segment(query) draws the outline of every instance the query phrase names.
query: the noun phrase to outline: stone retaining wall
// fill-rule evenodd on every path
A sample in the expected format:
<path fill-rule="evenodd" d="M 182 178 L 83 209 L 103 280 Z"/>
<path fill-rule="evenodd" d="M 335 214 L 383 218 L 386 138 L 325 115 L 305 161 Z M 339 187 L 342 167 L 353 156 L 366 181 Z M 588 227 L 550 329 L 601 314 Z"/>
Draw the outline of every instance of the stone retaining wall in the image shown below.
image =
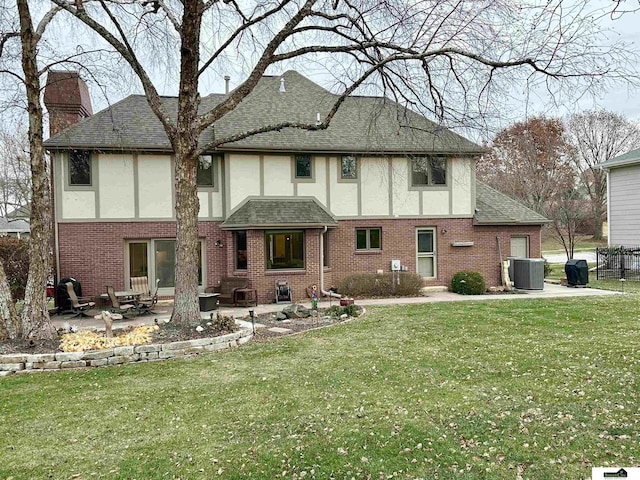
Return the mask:
<path fill-rule="evenodd" d="M 171 358 L 184 357 L 229 348 L 243 344 L 250 340 L 252 334 L 251 330 L 243 329 L 237 332 L 216 337 L 195 339 L 165 344 L 147 344 L 135 346 L 124 346 L 101 350 L 82 352 L 61 352 L 45 354 L 16 354 L 0 355 L 0 377 L 15 374 L 38 372 L 71 368 L 92 367 L 162 360 Z"/>

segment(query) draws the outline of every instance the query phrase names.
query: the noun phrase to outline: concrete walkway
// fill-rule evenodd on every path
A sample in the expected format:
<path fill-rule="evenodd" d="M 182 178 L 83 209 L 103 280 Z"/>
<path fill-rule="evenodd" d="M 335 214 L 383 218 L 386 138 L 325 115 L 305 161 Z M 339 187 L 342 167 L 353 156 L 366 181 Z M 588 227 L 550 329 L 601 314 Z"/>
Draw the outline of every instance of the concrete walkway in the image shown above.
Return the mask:
<path fill-rule="evenodd" d="M 416 297 L 385 298 L 375 299 L 361 299 L 356 301 L 357 305 L 368 306 L 391 305 L 424 304 L 434 302 L 512 300 L 596 296 L 617 295 L 622 293 L 613 291 L 588 288 L 572 288 L 554 284 L 544 283 L 544 290 L 520 290 L 512 294 L 490 294 L 471 296 L 460 295 L 450 292 L 428 292 L 426 296 Z M 256 307 L 242 308 L 222 307 L 215 311 L 209 312 L 202 312 L 202 318 L 207 319 L 219 312 L 220 314 L 230 316 L 241 321 L 249 321 L 249 310 L 253 310 L 256 316 L 267 313 L 273 313 L 281 310 L 287 305 L 281 304 L 264 304 Z M 154 315 L 146 315 L 114 322 L 114 328 L 121 328 L 146 324 L 153 324 L 155 320 L 162 323 L 170 318 L 172 309 L 172 303 L 160 303 L 153 309 L 158 313 Z M 85 317 L 73 317 L 69 315 L 52 315 L 51 320 L 58 329 L 66 323 L 81 328 L 104 328 L 103 320 Z M 329 300 L 324 299 L 318 303 L 321 308 L 328 308 L 330 304 Z M 311 305 L 309 298 L 299 303 L 310 309 Z M 339 300 L 333 299 L 331 305 L 339 304 Z"/>

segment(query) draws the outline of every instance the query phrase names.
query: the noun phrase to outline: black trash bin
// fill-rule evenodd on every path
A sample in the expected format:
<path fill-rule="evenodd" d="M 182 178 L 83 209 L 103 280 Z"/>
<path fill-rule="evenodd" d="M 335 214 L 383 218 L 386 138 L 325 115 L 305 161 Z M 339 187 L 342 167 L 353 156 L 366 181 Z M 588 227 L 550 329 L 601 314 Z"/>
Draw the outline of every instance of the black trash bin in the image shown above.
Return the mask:
<path fill-rule="evenodd" d="M 66 283 L 72 283 L 75 292 L 77 297 L 81 297 L 82 295 L 81 283 L 74 278 L 70 277 L 66 277 L 61 279 L 57 286 L 56 291 L 56 304 L 59 312 L 69 311 L 73 309 L 72 308 L 71 301 L 67 291 Z"/>
<path fill-rule="evenodd" d="M 572 259 L 565 263 L 565 272 L 568 285 L 574 287 L 583 287 L 587 285 L 589 281 L 588 276 L 588 265 L 586 260 Z"/>

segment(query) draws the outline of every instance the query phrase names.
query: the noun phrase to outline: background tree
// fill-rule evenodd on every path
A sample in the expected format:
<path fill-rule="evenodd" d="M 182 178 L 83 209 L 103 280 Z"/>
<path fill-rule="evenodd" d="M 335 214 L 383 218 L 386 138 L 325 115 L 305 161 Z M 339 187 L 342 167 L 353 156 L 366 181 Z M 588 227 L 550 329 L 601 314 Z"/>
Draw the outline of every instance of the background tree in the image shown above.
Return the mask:
<path fill-rule="evenodd" d="M 28 206 L 31 192 L 31 176 L 27 133 L 18 127 L 15 131 L 0 131 L 0 216 L 4 217 L 22 207 Z"/>
<path fill-rule="evenodd" d="M 577 180 L 572 158 L 572 150 L 566 141 L 563 123 L 559 118 L 534 117 L 528 120 L 516 123 L 498 133 L 492 143 L 490 152 L 481 159 L 477 166 L 477 177 L 494 188 L 520 201 L 532 209 L 550 219 L 550 232 L 561 241 L 569 258 L 573 258 L 576 229 L 579 220 L 584 217 L 584 198 L 577 186 Z"/>
<path fill-rule="evenodd" d="M 602 231 L 603 220 L 606 214 L 606 197 L 607 193 L 606 172 L 597 166 L 603 162 L 640 147 L 640 129 L 637 123 L 630 120 L 619 114 L 602 110 L 595 110 L 571 115 L 566 123 L 566 132 L 567 140 L 573 149 L 573 158 L 579 181 L 589 198 L 591 213 L 594 223 L 594 239 L 601 240 L 603 236 Z"/>
<path fill-rule="evenodd" d="M 296 128 L 312 131 L 326 129 L 345 98 L 355 92 L 381 93 L 440 120 L 465 125 L 483 118 L 501 89 L 510 89 L 515 81 L 528 82 L 529 88 L 542 83 L 551 94 L 570 88 L 577 92 L 594 85 L 605 76 L 622 78 L 626 73 L 611 68 L 628 53 L 624 45 L 605 45 L 601 32 L 579 3 L 569 8 L 554 0 L 536 6 L 525 2 L 393 0 L 292 0 L 243 2 L 211 0 L 131 2 L 109 1 L 51 0 L 96 32 L 123 57 L 140 81 L 150 107 L 161 122 L 176 156 L 174 175 L 177 223 L 174 320 L 187 323 L 198 321 L 197 280 L 198 243 L 197 236 L 198 205 L 196 181 L 196 164 L 199 154 L 262 132 Z M 337 99 L 321 111 L 321 121 L 293 119 L 289 121 L 257 125 L 255 129 L 223 138 L 201 139 L 202 132 L 239 105 L 269 68 L 281 70 L 297 66 L 309 67 L 333 80 Z M 226 72 L 238 64 L 245 80 L 214 108 L 201 110 L 199 87 L 208 74 Z M 172 45 L 178 45 L 179 66 L 177 114 L 167 111 L 151 78 L 155 66 L 171 63 L 161 55 L 176 52 Z M 150 51 L 161 40 L 168 48 Z"/>
<path fill-rule="evenodd" d="M 0 18 L 0 74 L 11 79 L 15 88 L 15 101 L 27 111 L 28 125 L 28 149 L 31 190 L 29 257 L 28 276 L 24 296 L 24 305 L 20 318 L 16 317 L 15 309 L 3 302 L 10 302 L 9 279 L 5 278 L 4 271 L 0 272 L 0 311 L 2 315 L 2 333 L 11 337 L 50 339 L 57 335 L 50 321 L 46 296 L 46 283 L 51 270 L 51 253 L 52 229 L 50 203 L 50 183 L 49 168 L 43 145 L 43 112 L 40 100 L 41 87 L 40 79 L 47 71 L 39 68 L 38 55 L 43 55 L 48 50 L 42 41 L 45 30 L 59 10 L 57 6 L 43 13 L 36 27 L 33 21 L 29 2 L 25 0 L 16 0 L 17 9 L 9 8 L 8 0 L 2 0 L 3 14 Z M 54 55 L 48 58 L 53 62 Z"/>

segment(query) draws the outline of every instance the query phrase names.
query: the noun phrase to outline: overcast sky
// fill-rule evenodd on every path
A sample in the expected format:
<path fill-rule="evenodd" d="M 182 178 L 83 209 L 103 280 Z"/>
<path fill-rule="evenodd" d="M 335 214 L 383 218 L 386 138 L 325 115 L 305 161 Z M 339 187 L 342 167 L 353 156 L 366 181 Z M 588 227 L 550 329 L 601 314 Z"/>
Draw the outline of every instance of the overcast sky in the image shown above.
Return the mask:
<path fill-rule="evenodd" d="M 558 106 L 545 105 L 540 99 L 532 99 L 529 114 L 540 111 L 562 116 L 579 111 L 601 108 L 619 113 L 630 119 L 640 121 L 640 85 L 633 88 L 622 86 L 612 86 L 602 91 L 596 96 L 586 96 L 575 104 L 569 103 Z M 600 20 L 602 26 L 609 31 L 607 35 L 611 41 L 621 40 L 629 44 L 632 50 L 640 53 L 640 12 L 630 12 L 615 14 L 604 14 Z M 588 3 L 596 9 L 600 8 L 605 12 L 610 12 L 614 2 L 610 0 L 598 0 Z M 629 7 L 640 8 L 638 0 L 625 0 Z M 527 107 L 523 105 L 521 111 L 524 116 L 527 112 Z M 639 64 L 636 69 L 640 71 L 640 57 L 635 59 Z"/>

